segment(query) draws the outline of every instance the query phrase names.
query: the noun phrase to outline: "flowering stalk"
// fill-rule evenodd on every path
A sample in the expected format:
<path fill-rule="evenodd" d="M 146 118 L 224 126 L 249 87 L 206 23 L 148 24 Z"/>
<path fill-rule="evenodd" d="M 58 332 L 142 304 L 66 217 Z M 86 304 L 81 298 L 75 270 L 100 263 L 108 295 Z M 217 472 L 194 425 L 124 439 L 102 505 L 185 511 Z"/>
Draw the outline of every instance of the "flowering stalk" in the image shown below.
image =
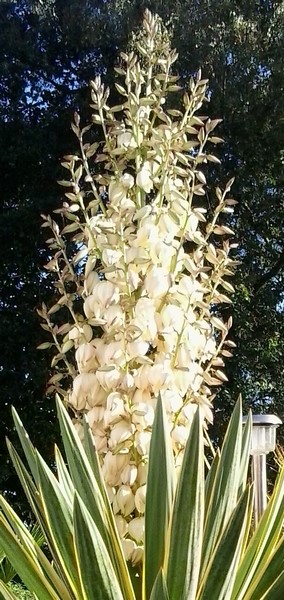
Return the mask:
<path fill-rule="evenodd" d="M 207 148 L 222 141 L 212 133 L 220 121 L 200 116 L 199 112 L 206 99 L 207 83 L 198 72 L 184 91 L 170 71 L 178 55 L 171 49 L 159 18 L 146 11 L 136 53 L 122 54 L 122 65 L 115 70 L 125 83 L 115 85 L 122 98 L 121 105 L 108 106 L 109 92 L 97 76 L 91 85 L 94 128 L 102 128 L 103 142 L 84 141 L 86 135 L 91 136 L 90 125 L 81 129 L 77 113 L 72 127 L 80 143 L 81 156 L 66 156 L 62 165 L 70 172 L 71 180 L 59 182 L 68 189 L 61 213 L 69 222 L 60 233 L 51 218 L 44 223 L 53 228 L 54 236 L 49 242 L 55 255 L 47 267 L 58 274 L 57 288 L 60 298 L 49 311 L 41 314 L 50 323 L 51 314 L 64 305 L 69 311 L 68 322 L 51 331 L 59 351 L 55 359 L 58 371 L 52 379 L 49 391 L 59 391 L 73 410 L 76 426 L 80 431 L 82 414 L 87 415 L 101 463 L 126 557 L 135 564 L 140 561 L 143 549 L 145 495 L 149 447 L 157 397 L 161 396 L 170 426 L 176 466 L 180 465 L 194 412 L 199 405 L 205 421 L 212 421 L 212 389 L 227 380 L 222 368 L 233 344 L 226 337 L 232 321 L 225 323 L 218 312 L 218 305 L 231 301 L 226 294 L 234 290 L 227 277 L 232 275 L 235 263 L 229 256 L 231 230 L 225 223 L 226 213 L 232 213 L 235 201 L 227 197 L 232 184 L 231 179 L 223 192 L 217 187 L 214 213 L 208 217 L 205 166 L 219 161 Z M 69 234 L 77 254 L 67 259 L 64 241 Z M 75 347 L 75 362 L 67 373 L 65 364 Z M 177 93 L 179 109 L 170 108 Z M 69 390 L 62 386 L 67 376 L 70 382 Z"/>

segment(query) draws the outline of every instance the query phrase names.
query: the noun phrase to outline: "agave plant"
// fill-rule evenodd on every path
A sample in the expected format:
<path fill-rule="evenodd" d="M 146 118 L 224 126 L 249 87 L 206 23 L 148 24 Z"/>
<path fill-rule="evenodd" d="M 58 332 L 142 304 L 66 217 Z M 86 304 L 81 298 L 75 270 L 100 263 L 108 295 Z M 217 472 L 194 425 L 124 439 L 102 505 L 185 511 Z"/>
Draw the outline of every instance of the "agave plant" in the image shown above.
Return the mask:
<path fill-rule="evenodd" d="M 199 412 L 195 415 L 187 443 L 181 470 L 176 481 L 171 441 L 163 404 L 159 398 L 156 411 L 150 450 L 145 520 L 145 549 L 142 572 L 136 571 L 134 578 L 132 567 L 126 563 L 97 457 L 93 450 L 92 438 L 86 423 L 84 442 L 80 441 L 74 426 L 61 402 L 57 401 L 58 414 L 66 457 L 66 463 L 57 447 L 55 451 L 56 475 L 50 469 L 30 441 L 17 414 L 13 410 L 15 423 L 30 472 L 26 468 L 13 446 L 8 442 L 9 452 L 35 515 L 44 533 L 52 558 L 50 562 L 29 531 L 2 496 L 0 503 L 0 545 L 29 590 L 40 600 L 170 600 L 254 600 L 278 600 L 284 595 L 284 537 L 282 531 L 284 504 L 284 468 L 280 470 L 274 490 L 267 507 L 255 530 L 252 532 L 252 485 L 247 482 L 251 428 L 251 419 L 242 427 L 241 401 L 236 404 L 221 450 L 216 452 L 210 467 L 206 463 L 203 428 Z M 12 600 L 16 597 L 1 580 L 0 590 L 5 600 Z"/>

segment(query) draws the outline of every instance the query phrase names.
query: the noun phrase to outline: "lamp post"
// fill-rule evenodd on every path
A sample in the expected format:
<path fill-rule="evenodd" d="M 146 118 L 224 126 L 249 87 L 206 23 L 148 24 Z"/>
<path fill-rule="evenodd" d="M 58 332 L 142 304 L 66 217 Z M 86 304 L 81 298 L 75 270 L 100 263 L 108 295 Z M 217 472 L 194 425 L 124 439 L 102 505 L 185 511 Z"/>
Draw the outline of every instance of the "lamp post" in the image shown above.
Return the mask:
<path fill-rule="evenodd" d="M 254 483 L 254 512 L 255 526 L 256 526 L 267 505 L 267 484 L 266 461 L 266 455 L 269 453 L 274 451 L 276 446 L 276 429 L 282 422 L 278 416 L 266 414 L 264 415 L 252 415 L 252 429 L 251 448 L 250 452 L 252 456 L 252 475 Z M 246 417 L 242 420 L 245 421 Z"/>

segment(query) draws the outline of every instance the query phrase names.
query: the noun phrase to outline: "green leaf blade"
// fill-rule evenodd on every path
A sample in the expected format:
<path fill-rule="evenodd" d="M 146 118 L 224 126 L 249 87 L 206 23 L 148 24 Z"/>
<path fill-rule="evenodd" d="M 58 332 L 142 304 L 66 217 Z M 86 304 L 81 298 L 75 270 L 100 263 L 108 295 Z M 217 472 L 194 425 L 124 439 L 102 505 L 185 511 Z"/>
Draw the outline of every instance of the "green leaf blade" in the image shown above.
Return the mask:
<path fill-rule="evenodd" d="M 169 596 L 173 600 L 195 600 L 198 583 L 202 545 L 202 540 L 204 516 L 204 454 L 202 424 L 199 410 L 197 410 L 192 423 L 189 437 L 186 446 L 173 509 L 170 545 L 168 561 L 165 569 Z"/>
<path fill-rule="evenodd" d="M 37 484 L 37 468 L 35 454 L 35 448 L 31 442 L 28 434 L 24 427 L 22 422 L 17 412 L 13 406 L 12 409 L 12 414 L 17 433 L 28 464 L 30 470 L 32 474 L 34 480 Z"/>
<path fill-rule="evenodd" d="M 169 598 L 166 581 L 163 569 L 160 569 L 160 570 L 157 576 L 151 593 L 150 600 L 169 600 Z"/>
<path fill-rule="evenodd" d="M 38 468 L 39 488 L 42 499 L 47 525 L 52 539 L 55 556 L 63 578 L 76 598 L 80 599 L 81 593 L 81 587 L 77 572 L 77 565 L 74 551 L 73 538 L 72 508 L 66 501 L 66 496 L 64 497 L 57 480 L 42 458 L 38 454 L 37 458 Z"/>
<path fill-rule="evenodd" d="M 284 597 L 284 569 L 283 565 L 284 555 L 284 540 L 282 537 L 278 544 L 275 551 L 271 554 L 269 559 L 261 567 L 256 585 L 252 585 L 248 593 L 245 597 L 251 600 L 257 600 L 260 598 L 269 598 L 269 600 L 277 600 Z"/>
<path fill-rule="evenodd" d="M 244 479 L 246 462 L 242 456 L 243 442 L 242 412 L 241 407 L 241 400 L 240 398 L 234 409 L 224 440 L 221 451 L 219 460 L 214 473 L 214 481 L 210 481 L 210 498 L 207 498 L 207 509 L 204 532 L 203 547 L 200 576 L 202 578 L 218 541 L 220 534 L 224 531 L 228 521 L 236 505 L 242 484 Z"/>
<path fill-rule="evenodd" d="M 204 576 L 203 581 L 199 590 L 198 600 L 226 600 L 230 599 L 236 575 L 242 548 L 242 544 L 246 529 L 246 522 L 250 504 L 252 499 L 252 495 L 249 487 L 247 487 L 234 510 L 228 523 L 225 530 L 219 540 Z"/>
<path fill-rule="evenodd" d="M 78 495 L 75 492 L 74 503 L 74 540 L 84 600 L 127 600 L 128 597 L 123 596 L 109 555 L 105 544 L 95 523 Z"/>
<path fill-rule="evenodd" d="M 145 514 L 145 562 L 144 566 L 145 598 L 148 600 L 155 581 L 164 561 L 166 539 L 174 493 L 174 464 L 170 436 L 162 403 L 159 397 L 157 404 L 150 447 Z"/>

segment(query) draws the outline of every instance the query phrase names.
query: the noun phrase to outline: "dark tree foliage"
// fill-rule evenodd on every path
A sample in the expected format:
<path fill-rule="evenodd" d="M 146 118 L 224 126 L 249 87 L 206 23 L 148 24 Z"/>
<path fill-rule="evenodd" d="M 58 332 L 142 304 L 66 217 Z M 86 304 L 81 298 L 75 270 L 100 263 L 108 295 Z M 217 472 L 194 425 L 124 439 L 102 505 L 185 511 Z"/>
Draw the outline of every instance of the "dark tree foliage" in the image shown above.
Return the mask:
<path fill-rule="evenodd" d="M 52 400 L 44 397 L 49 371 L 49 354 L 37 351 L 35 346 L 45 339 L 35 310 L 42 300 L 50 305 L 54 293 L 51 280 L 43 272 L 48 257 L 40 215 L 50 213 L 63 201 L 56 180 L 62 177 L 60 157 L 76 150 L 76 141 L 69 127 L 74 110 L 79 110 L 83 121 L 88 118 L 88 81 L 100 72 L 110 86 L 113 82 L 113 68 L 119 51 L 126 47 L 132 30 L 138 27 L 145 7 L 160 14 L 172 33 L 173 43 L 179 53 L 178 69 L 185 80 L 202 65 L 204 77 L 210 79 L 208 115 L 224 119 L 219 131 L 226 143 L 220 149 L 221 168 L 211 174 L 212 185 L 235 175 L 234 196 L 239 202 L 233 224 L 239 244 L 238 254 L 242 261 L 235 279 L 237 286 L 233 307 L 227 309 L 234 317 L 233 335 L 237 348 L 227 367 L 229 382 L 216 396 L 214 434 L 218 436 L 240 391 L 247 405 L 256 410 L 284 414 L 282 395 L 284 380 L 282 358 L 284 349 L 283 288 L 284 247 L 283 238 L 284 203 L 283 199 L 284 169 L 282 162 L 284 145 L 283 63 L 284 53 L 284 13 L 281 1 L 223 0 L 138 1 L 134 0 L 8 0 L 0 3 L 0 140 L 1 200 L 0 243 L 1 253 L 0 276 L 0 331 L 1 343 L 0 376 L 1 402 L 0 456 L 1 464 L 0 487 L 23 506 L 16 478 L 7 459 L 5 435 L 13 436 L 10 405 L 16 406 L 39 449 L 48 457 L 57 433 Z"/>

